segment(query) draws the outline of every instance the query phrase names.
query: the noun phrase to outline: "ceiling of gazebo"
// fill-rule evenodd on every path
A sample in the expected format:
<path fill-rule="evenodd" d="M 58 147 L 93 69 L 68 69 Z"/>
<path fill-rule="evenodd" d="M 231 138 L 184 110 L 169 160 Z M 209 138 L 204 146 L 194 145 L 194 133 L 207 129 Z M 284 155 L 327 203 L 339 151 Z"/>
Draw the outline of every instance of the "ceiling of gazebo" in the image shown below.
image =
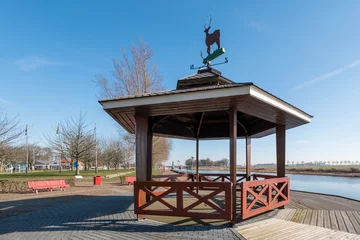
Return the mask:
<path fill-rule="evenodd" d="M 199 126 L 199 139 L 223 139 L 229 137 L 229 109 L 235 107 L 238 111 L 238 138 L 246 137 L 246 135 L 257 138 L 269 135 L 275 133 L 275 128 L 276 124 L 280 124 L 285 125 L 287 129 L 293 128 L 310 122 L 312 116 L 278 98 L 250 83 L 230 84 L 214 86 L 210 86 L 181 90 L 167 91 L 100 101 L 105 111 L 130 133 L 135 133 L 135 115 L 139 114 L 149 116 L 149 122 L 154 135 L 178 138 L 192 139 L 196 139 Z"/>

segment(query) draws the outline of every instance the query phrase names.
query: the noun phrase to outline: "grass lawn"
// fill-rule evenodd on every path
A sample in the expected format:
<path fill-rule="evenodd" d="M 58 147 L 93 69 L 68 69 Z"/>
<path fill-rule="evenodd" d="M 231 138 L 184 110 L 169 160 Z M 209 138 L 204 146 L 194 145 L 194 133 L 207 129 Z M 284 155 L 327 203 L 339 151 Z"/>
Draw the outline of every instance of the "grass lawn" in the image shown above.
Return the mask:
<path fill-rule="evenodd" d="M 14 173 L 0 174 L 0 180 L 3 179 L 30 179 L 49 178 L 70 178 L 74 176 L 75 176 L 76 171 L 67 170 L 63 170 L 61 175 L 58 170 L 45 170 L 43 171 L 32 171 L 27 173 Z M 120 170 L 99 170 L 98 173 L 99 176 L 109 175 L 111 174 L 128 172 L 135 171 L 134 169 L 122 169 Z M 84 177 L 92 177 L 96 175 L 94 170 L 80 170 L 80 175 Z"/>

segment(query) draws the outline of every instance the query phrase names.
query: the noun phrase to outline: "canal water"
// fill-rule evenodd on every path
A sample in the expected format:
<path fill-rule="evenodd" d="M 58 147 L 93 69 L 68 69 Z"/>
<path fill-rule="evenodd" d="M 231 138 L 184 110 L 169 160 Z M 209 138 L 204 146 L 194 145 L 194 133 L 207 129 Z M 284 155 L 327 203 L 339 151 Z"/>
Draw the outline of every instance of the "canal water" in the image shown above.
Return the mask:
<path fill-rule="evenodd" d="M 341 196 L 358 200 L 360 200 L 360 177 L 351 177 L 329 176 L 310 175 L 292 174 L 286 174 L 290 179 L 290 190 L 298 190 L 317 193 L 329 194 Z M 203 170 L 199 170 L 200 173 L 229 173 L 229 171 Z M 187 172 L 195 172 L 190 170 L 181 170 Z M 273 175 L 275 174 L 269 173 L 260 173 L 263 174 Z M 245 173 L 243 172 L 237 172 L 240 173 Z"/>

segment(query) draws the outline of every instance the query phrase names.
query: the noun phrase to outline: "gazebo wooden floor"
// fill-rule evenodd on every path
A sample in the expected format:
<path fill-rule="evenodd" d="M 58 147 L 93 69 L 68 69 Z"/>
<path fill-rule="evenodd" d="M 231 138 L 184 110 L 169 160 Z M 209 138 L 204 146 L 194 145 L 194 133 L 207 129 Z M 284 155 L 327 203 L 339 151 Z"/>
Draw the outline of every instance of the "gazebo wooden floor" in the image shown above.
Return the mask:
<path fill-rule="evenodd" d="M 360 240 L 360 235 L 357 234 L 334 230 L 322 227 L 312 226 L 305 224 L 300 223 L 296 223 L 289 221 L 283 220 L 276 218 L 271 218 L 239 226 L 235 228 L 242 236 L 248 240 L 262 239 L 273 240 L 285 240 L 289 239 L 296 240 L 310 240 L 315 239 L 319 240 L 332 239 L 336 240 L 341 239 L 354 239 Z M 280 210 L 281 213 L 287 210 Z"/>
<path fill-rule="evenodd" d="M 250 224 L 275 218 L 278 220 L 272 221 L 275 225 L 275 222 L 282 223 L 279 219 L 290 222 L 310 225 L 318 227 L 325 228 L 323 231 L 318 229 L 320 233 L 333 233 L 326 231 L 328 229 L 356 234 L 360 234 L 360 201 L 352 200 L 340 197 L 327 195 L 294 191 L 291 191 L 291 202 L 282 210 L 276 209 L 251 218 L 244 221 L 240 221 L 236 224 L 236 228 Z M 185 225 L 209 224 L 214 225 L 228 224 L 230 221 L 218 220 L 198 219 L 182 217 L 152 216 L 147 216 L 150 218 L 174 224 Z M 222 195 L 219 195 L 212 199 L 213 202 L 220 205 L 223 204 L 224 199 Z M 190 204 L 196 200 L 196 199 L 190 196 L 184 196 L 184 205 Z M 207 205 L 202 204 L 197 207 L 197 210 L 208 211 L 212 210 Z M 240 195 L 237 199 L 237 212 L 240 220 L 241 207 L 240 209 Z M 175 203 L 177 198 L 170 196 L 164 199 L 170 203 Z M 284 226 L 288 227 L 290 229 L 297 226 L 286 223 Z M 158 204 L 153 206 L 159 208 L 161 204 Z M 245 227 L 239 229 L 245 229 Z"/>
<path fill-rule="evenodd" d="M 315 226 L 333 230 L 351 233 L 360 235 L 360 201 L 353 200 L 335 196 L 295 191 L 291 191 L 291 200 L 289 204 L 285 206 L 285 210 L 274 210 L 252 218 L 237 224 L 237 227 L 274 218 L 287 221 Z"/>

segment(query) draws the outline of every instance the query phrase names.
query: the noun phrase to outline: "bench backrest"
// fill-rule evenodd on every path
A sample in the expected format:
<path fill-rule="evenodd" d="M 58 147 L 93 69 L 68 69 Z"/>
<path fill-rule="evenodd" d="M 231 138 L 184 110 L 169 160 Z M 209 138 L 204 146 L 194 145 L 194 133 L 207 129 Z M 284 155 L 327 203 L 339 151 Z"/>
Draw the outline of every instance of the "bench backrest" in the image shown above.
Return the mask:
<path fill-rule="evenodd" d="M 136 177 L 132 176 L 130 177 L 125 177 L 126 182 L 132 182 L 136 181 Z"/>
<path fill-rule="evenodd" d="M 42 187 L 46 188 L 50 186 L 49 185 L 47 181 L 29 181 L 28 184 L 30 188 L 37 187 Z"/>
<path fill-rule="evenodd" d="M 65 180 L 43 180 L 39 181 L 28 181 L 28 184 L 29 188 L 39 187 L 40 188 L 46 188 L 54 186 L 65 186 Z"/>

